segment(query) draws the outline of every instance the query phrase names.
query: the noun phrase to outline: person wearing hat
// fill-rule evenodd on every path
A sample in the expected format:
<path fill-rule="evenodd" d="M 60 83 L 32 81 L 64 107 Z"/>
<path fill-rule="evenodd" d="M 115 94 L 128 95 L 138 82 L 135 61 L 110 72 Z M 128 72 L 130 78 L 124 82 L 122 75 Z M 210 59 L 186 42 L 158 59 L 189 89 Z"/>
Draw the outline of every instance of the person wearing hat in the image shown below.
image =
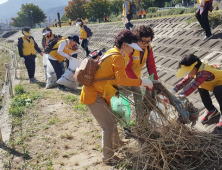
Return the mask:
<path fill-rule="evenodd" d="M 56 35 L 52 33 L 52 31 L 49 27 L 45 27 L 42 31 L 43 38 L 42 39 L 42 47 L 45 49 L 47 47 L 49 40 L 54 38 L 57 37 Z"/>
<path fill-rule="evenodd" d="M 37 81 L 34 76 L 35 74 L 35 65 L 36 51 L 42 55 L 43 57 L 43 53 L 38 46 L 34 39 L 31 35 L 31 33 L 30 28 L 26 27 L 25 26 L 22 30 L 22 34 L 24 34 L 19 38 L 18 39 L 18 48 L 19 54 L 21 58 L 21 61 L 26 64 L 25 65 L 27 69 L 30 81 L 30 83 L 36 83 Z"/>
<path fill-rule="evenodd" d="M 120 139 L 116 125 L 115 117 L 110 106 L 110 101 L 117 91 L 119 85 L 126 86 L 146 86 L 152 89 L 153 83 L 148 79 L 131 79 L 127 77 L 125 70 L 126 63 L 124 58 L 128 56 L 135 49 L 141 51 L 143 50 L 138 46 L 137 41 L 137 36 L 129 30 L 123 30 L 116 36 L 115 40 L 114 47 L 107 51 L 105 55 L 111 55 L 99 63 L 99 68 L 95 75 L 95 79 L 101 79 L 106 78 L 110 80 L 98 81 L 90 86 L 83 86 L 81 93 L 80 100 L 81 103 L 86 104 L 102 129 L 102 143 L 103 153 L 102 160 L 105 162 L 113 162 L 121 160 L 119 157 L 115 156 L 113 150 L 122 145 L 126 143 Z"/>
<path fill-rule="evenodd" d="M 206 62 L 202 60 L 202 61 L 196 56 L 192 54 L 188 55 L 185 55 L 179 63 L 179 69 L 176 74 L 177 77 L 185 77 L 182 81 L 177 84 L 172 91 L 173 94 L 176 94 L 177 92 L 185 87 L 183 91 L 179 93 L 179 98 L 187 97 L 197 89 L 198 89 L 201 98 L 204 105 L 207 110 L 205 111 L 204 116 L 201 120 L 203 124 L 210 120 L 212 118 L 220 114 L 213 104 L 210 96 L 209 91 L 213 92 L 213 93 L 216 98 L 216 99 L 220 106 L 220 110 L 222 114 L 222 68 L 217 66 L 213 64 L 209 64 Z M 218 127 L 222 129 L 222 116 L 220 116 Z"/>
<path fill-rule="evenodd" d="M 54 69 L 57 77 L 57 80 L 61 78 L 61 77 L 64 72 L 63 60 L 66 59 L 71 60 L 72 58 L 72 56 L 76 56 L 77 52 L 77 44 L 81 44 L 79 42 L 79 37 L 76 35 L 71 35 L 73 36 L 69 36 L 68 39 L 59 41 L 53 48 L 51 52 L 49 53 L 48 58 Z M 66 90 L 65 86 L 59 84 L 59 85 L 58 89 L 62 91 Z"/>
<path fill-rule="evenodd" d="M 82 19 L 78 18 L 76 21 L 76 25 L 79 26 L 80 26 L 80 38 L 82 41 L 81 45 L 82 47 L 86 52 L 86 57 L 89 55 L 90 51 L 88 49 L 88 42 L 90 38 L 90 33 L 88 27 L 83 23 Z"/>

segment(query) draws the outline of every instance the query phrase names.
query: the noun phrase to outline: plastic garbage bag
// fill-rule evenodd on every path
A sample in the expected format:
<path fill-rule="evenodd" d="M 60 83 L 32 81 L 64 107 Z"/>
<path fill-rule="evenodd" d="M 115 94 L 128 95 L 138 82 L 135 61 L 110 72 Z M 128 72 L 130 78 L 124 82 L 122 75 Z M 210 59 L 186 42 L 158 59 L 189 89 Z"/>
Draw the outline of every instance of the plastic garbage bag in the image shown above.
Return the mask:
<path fill-rule="evenodd" d="M 47 89 L 57 86 L 56 80 L 57 82 L 57 77 L 53 67 L 52 66 L 49 60 L 47 60 L 47 76 L 46 87 Z"/>
<path fill-rule="evenodd" d="M 115 96 L 112 97 L 111 102 L 111 107 L 117 119 L 117 121 L 121 126 L 125 127 L 130 126 L 130 122 L 131 112 L 129 103 L 127 99 L 123 98 L 123 97 L 120 93 L 120 97 L 119 98 Z"/>

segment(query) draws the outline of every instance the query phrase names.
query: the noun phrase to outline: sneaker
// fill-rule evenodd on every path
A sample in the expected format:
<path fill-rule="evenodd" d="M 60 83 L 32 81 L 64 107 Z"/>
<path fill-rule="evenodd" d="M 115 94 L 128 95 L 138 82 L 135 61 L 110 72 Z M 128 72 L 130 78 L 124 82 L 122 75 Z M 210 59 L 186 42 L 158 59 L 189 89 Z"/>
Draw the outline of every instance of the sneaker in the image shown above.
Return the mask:
<path fill-rule="evenodd" d="M 204 30 L 201 34 L 201 36 L 205 35 L 205 31 Z"/>
<path fill-rule="evenodd" d="M 201 119 L 201 123 L 203 124 L 207 122 L 214 117 L 220 114 L 218 110 L 216 109 L 212 111 L 208 111 L 208 110 L 204 113 L 204 117 Z"/>
<path fill-rule="evenodd" d="M 33 78 L 31 78 L 30 80 L 30 84 L 31 82 L 32 84 L 36 83 L 36 80 Z"/>
<path fill-rule="evenodd" d="M 217 126 L 218 128 L 222 129 L 222 116 L 221 114 L 219 121 L 219 122 Z"/>
<path fill-rule="evenodd" d="M 132 29 L 132 31 L 137 27 L 134 26 L 130 29 Z"/>
<path fill-rule="evenodd" d="M 213 36 L 213 34 L 209 35 L 211 36 L 205 36 L 203 39 L 203 41 L 206 41 L 212 38 Z"/>

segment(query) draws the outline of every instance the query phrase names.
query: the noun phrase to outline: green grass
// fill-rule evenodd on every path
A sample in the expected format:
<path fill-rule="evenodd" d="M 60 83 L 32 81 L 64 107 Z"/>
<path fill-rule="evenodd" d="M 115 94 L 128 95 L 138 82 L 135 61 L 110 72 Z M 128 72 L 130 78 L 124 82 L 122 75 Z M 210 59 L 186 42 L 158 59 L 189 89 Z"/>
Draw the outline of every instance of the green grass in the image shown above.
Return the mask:
<path fill-rule="evenodd" d="M 20 95 L 25 93 L 24 87 L 20 84 L 18 85 L 17 85 L 14 87 L 15 95 Z"/>
<path fill-rule="evenodd" d="M 78 105 L 74 105 L 73 107 L 75 111 L 79 111 L 83 113 L 85 113 L 87 110 L 88 109 L 85 104 L 83 104 L 79 103 Z"/>
<path fill-rule="evenodd" d="M 64 99 L 65 103 L 70 104 L 68 103 L 73 103 L 78 100 L 78 97 L 74 95 L 65 95 L 61 97 Z"/>

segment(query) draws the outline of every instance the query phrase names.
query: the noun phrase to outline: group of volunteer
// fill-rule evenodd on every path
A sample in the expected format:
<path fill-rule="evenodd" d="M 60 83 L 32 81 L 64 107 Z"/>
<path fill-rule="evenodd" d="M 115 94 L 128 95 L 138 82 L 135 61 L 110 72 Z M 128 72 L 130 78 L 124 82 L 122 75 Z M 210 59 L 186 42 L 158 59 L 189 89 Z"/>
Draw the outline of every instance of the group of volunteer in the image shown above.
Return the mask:
<path fill-rule="evenodd" d="M 133 92 L 134 101 L 136 104 L 136 114 L 138 115 L 142 112 L 142 100 L 141 87 L 148 88 L 151 92 L 153 89 L 153 82 L 159 80 L 157 72 L 151 43 L 154 38 L 154 31 L 150 26 L 146 25 L 134 26 L 129 22 L 125 30 L 120 31 L 116 36 L 113 48 L 110 49 L 103 55 L 108 57 L 98 63 L 98 67 L 94 79 L 102 81 L 96 81 L 90 86 L 83 85 L 79 101 L 87 106 L 97 121 L 102 130 L 102 145 L 103 151 L 102 160 L 105 162 L 115 162 L 121 159 L 114 155 L 114 150 L 125 144 L 129 141 L 120 139 L 116 123 L 116 119 L 111 108 L 111 99 L 120 89 L 128 89 Z M 187 97 L 198 89 L 199 93 L 204 105 L 207 109 L 201 122 L 205 123 L 222 112 L 222 68 L 216 65 L 209 64 L 193 54 L 182 56 L 176 76 L 181 78 L 184 77 L 182 81 L 177 84 L 171 92 L 179 98 Z M 76 57 L 78 48 L 79 38 L 76 34 L 65 39 L 59 40 L 48 55 L 48 59 L 55 71 L 58 80 L 64 72 L 63 60 L 66 59 L 69 61 Z M 22 30 L 22 36 L 19 40 L 18 47 L 19 53 L 27 68 L 31 84 L 37 82 L 34 76 L 35 70 L 35 63 L 36 51 L 42 55 L 43 53 L 39 48 L 31 34 L 29 27 Z M 89 33 L 86 26 L 82 23 L 81 19 L 77 19 L 76 24 L 80 26 L 81 37 L 82 41 L 82 46 L 89 55 L 88 44 Z M 44 38 L 42 47 L 47 48 L 49 40 L 55 37 L 50 28 L 45 28 L 43 31 Z M 142 78 L 141 72 L 145 64 L 149 75 L 155 74 L 153 81 L 147 78 Z M 128 11 L 129 3 L 125 0 L 123 12 L 130 22 L 132 16 Z M 220 113 L 213 104 L 209 92 L 213 92 L 220 106 Z M 218 127 L 222 129 L 222 115 L 219 120 Z M 64 90 L 64 86 L 60 84 L 59 89 Z M 133 30 L 128 30 L 133 27 Z"/>

